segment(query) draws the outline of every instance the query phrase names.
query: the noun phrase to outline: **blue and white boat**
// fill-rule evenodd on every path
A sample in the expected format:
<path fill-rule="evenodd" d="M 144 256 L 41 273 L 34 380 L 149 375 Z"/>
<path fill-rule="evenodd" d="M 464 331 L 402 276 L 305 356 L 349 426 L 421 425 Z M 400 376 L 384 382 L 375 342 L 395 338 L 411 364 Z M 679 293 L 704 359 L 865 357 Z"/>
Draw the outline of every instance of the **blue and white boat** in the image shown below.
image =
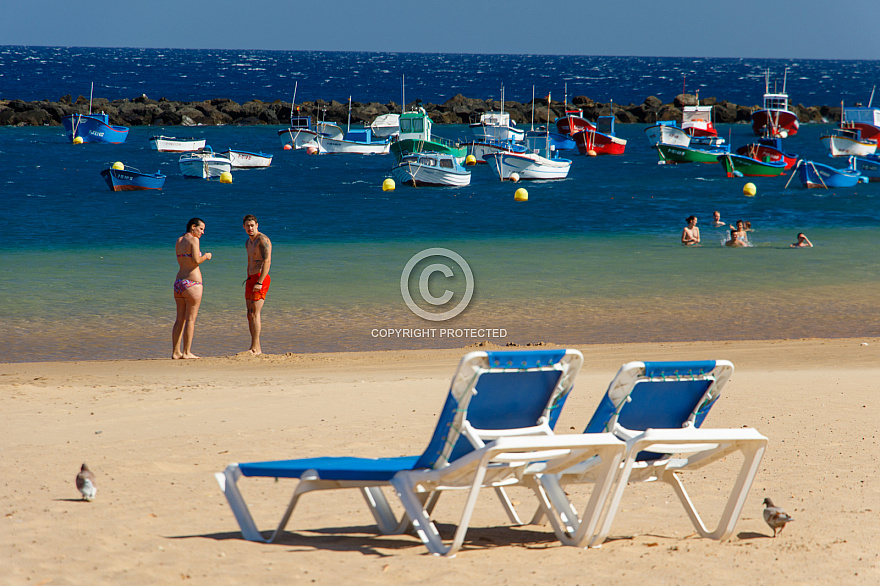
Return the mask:
<path fill-rule="evenodd" d="M 839 169 L 823 164 L 807 160 L 802 160 L 798 165 L 796 170 L 801 183 L 807 188 L 830 188 L 853 187 L 863 180 L 859 172 L 851 168 L 843 168 Z"/>
<path fill-rule="evenodd" d="M 220 178 L 223 173 L 232 171 L 232 167 L 231 162 L 228 157 L 218 155 L 214 153 L 210 146 L 206 147 L 195 152 L 182 154 L 179 159 L 179 167 L 182 175 L 187 178 L 192 178 L 211 179 Z"/>
<path fill-rule="evenodd" d="M 80 138 L 83 143 L 102 143 L 117 144 L 124 143 L 128 135 L 129 129 L 123 126 L 110 125 L 109 115 L 105 113 L 91 113 L 89 114 L 73 114 L 62 117 L 61 121 L 70 142 L 80 142 L 75 139 Z"/>
<path fill-rule="evenodd" d="M 392 177 L 397 181 L 404 184 L 415 186 L 447 186 L 462 187 L 470 185 L 471 175 L 458 161 L 454 154 L 429 151 L 404 154 L 399 162 L 391 171 Z"/>
<path fill-rule="evenodd" d="M 371 154 L 386 154 L 390 153 L 391 138 L 377 139 L 370 128 L 361 128 L 359 129 L 349 130 L 341 137 L 333 137 L 321 135 L 316 136 L 314 140 L 318 147 L 320 153 Z"/>
<path fill-rule="evenodd" d="M 512 141 L 475 141 L 468 143 L 463 143 L 467 150 L 467 155 L 475 158 L 477 164 L 486 164 L 485 156 L 490 154 L 502 152 L 518 152 L 523 153 L 528 150 L 524 145 L 516 143 Z"/>
<path fill-rule="evenodd" d="M 162 190 L 166 179 L 165 175 L 158 171 L 154 174 L 144 173 L 132 167 L 127 167 L 118 162 L 112 164 L 108 164 L 106 168 L 101 171 L 101 175 L 105 180 L 112 191 L 155 190 Z"/>
<path fill-rule="evenodd" d="M 849 158 L 850 168 L 856 171 L 865 179 L 871 182 L 880 182 L 880 156 L 875 154 L 862 157 L 853 156 Z"/>
<path fill-rule="evenodd" d="M 254 168 L 264 168 L 270 166 L 273 158 L 272 154 L 239 150 L 233 149 L 229 149 L 218 154 L 229 159 L 232 167 L 237 169 Z"/>

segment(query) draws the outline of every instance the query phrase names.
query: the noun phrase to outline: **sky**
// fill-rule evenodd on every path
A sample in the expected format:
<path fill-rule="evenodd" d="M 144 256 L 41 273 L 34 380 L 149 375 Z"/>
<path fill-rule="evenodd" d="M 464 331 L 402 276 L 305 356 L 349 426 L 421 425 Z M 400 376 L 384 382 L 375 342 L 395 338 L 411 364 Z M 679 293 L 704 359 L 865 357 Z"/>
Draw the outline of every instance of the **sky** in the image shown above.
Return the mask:
<path fill-rule="evenodd" d="M 293 0 L 215 0 L 199 3 L 164 0 L 141 2 L 94 0 L 84 3 L 56 0 L 43 0 L 37 4 L 18 2 L 5 6 L 0 24 L 0 45 L 292 50 L 393 52 L 773 58 L 788 59 L 880 59 L 880 46 L 876 29 L 880 22 L 880 0 L 681 0 L 677 1 L 619 0 L 546 3 L 536 0 L 409 2 L 401 0 L 335 0 L 328 2 Z"/>

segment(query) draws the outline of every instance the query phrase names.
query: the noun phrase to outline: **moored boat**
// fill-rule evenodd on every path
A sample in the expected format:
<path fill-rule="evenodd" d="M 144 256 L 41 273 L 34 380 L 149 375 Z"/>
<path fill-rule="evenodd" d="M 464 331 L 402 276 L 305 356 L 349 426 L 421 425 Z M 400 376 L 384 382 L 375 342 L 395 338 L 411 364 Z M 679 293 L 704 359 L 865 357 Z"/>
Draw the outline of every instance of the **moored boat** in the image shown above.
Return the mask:
<path fill-rule="evenodd" d="M 799 179 L 804 187 L 809 188 L 829 188 L 852 187 L 856 186 L 862 178 L 859 172 L 851 168 L 837 168 L 807 160 L 803 160 L 798 163 L 796 171 Z"/>
<path fill-rule="evenodd" d="M 593 130 L 586 130 L 578 132 L 573 135 L 577 147 L 580 154 L 613 155 L 620 155 L 624 154 L 627 140 L 616 137 L 614 130 L 614 116 L 601 116 L 597 118 L 597 123 Z"/>
<path fill-rule="evenodd" d="M 135 168 L 121 164 L 121 163 L 108 164 L 100 173 L 112 191 L 158 190 L 162 190 L 167 176 L 158 171 L 154 174 L 144 173 Z"/>
<path fill-rule="evenodd" d="M 510 179 L 513 173 L 517 173 L 521 180 L 539 180 L 562 179 L 567 178 L 571 165 L 571 160 L 559 158 L 548 158 L 534 152 L 519 153 L 507 152 L 486 155 L 486 160 L 490 167 L 502 181 Z"/>
<path fill-rule="evenodd" d="M 399 163 L 405 154 L 429 151 L 455 155 L 459 163 L 463 163 L 467 151 L 465 147 L 456 142 L 433 135 L 432 130 L 433 122 L 422 107 L 418 106 L 416 110 L 403 113 L 399 118 L 400 132 L 390 146 L 390 151 Z"/>
<path fill-rule="evenodd" d="M 782 139 L 778 138 L 762 138 L 757 141 L 738 148 L 736 152 L 740 155 L 763 161 L 768 161 L 777 162 L 781 161 L 785 163 L 785 170 L 791 169 L 798 162 L 798 155 L 791 153 L 785 152 L 782 147 Z"/>
<path fill-rule="evenodd" d="M 379 138 L 388 138 L 398 133 L 399 131 L 399 119 L 400 115 L 395 113 L 389 113 L 377 117 L 369 126 L 375 136 Z"/>
<path fill-rule="evenodd" d="M 856 171 L 865 179 L 871 182 L 876 182 L 880 181 L 880 156 L 876 155 L 870 155 L 863 157 L 852 156 L 849 160 L 850 168 Z"/>
<path fill-rule="evenodd" d="M 232 165 L 229 158 L 215 154 L 209 145 L 204 148 L 190 153 L 183 153 L 179 159 L 179 167 L 183 176 L 189 178 L 197 178 L 208 179 L 219 178 L 223 172 L 232 172 Z"/>
<path fill-rule="evenodd" d="M 832 129 L 828 132 L 821 134 L 820 139 L 824 146 L 829 150 L 832 157 L 863 156 L 873 154 L 877 151 L 877 140 L 865 138 L 861 135 L 861 130 L 848 122 L 842 122 L 840 127 Z"/>
<path fill-rule="evenodd" d="M 658 152 L 659 164 L 666 164 L 691 163 L 716 164 L 719 162 L 719 156 L 723 156 L 729 152 L 726 148 L 717 148 L 703 149 L 694 147 L 660 143 L 655 146 Z"/>
<path fill-rule="evenodd" d="M 124 143 L 128 135 L 129 129 L 123 126 L 111 125 L 109 119 L 109 115 L 105 113 L 92 113 L 88 114 L 73 114 L 62 117 L 61 121 L 70 142 L 77 142 L 77 138 L 86 143 L 96 143 L 119 144 Z"/>
<path fill-rule="evenodd" d="M 485 112 L 481 114 L 478 121 L 472 122 L 469 126 L 476 142 L 503 141 L 522 141 L 525 135 L 525 131 L 515 127 L 515 121 L 511 120 L 509 113 L 502 111 L 497 112 Z"/>
<path fill-rule="evenodd" d="M 270 166 L 274 155 L 261 152 L 255 152 L 233 149 L 229 149 L 220 153 L 219 156 L 228 158 L 233 168 L 264 168 Z"/>
<path fill-rule="evenodd" d="M 681 128 L 687 135 L 696 137 L 705 136 L 717 136 L 712 115 L 713 108 L 711 105 L 707 106 L 695 105 L 697 106 L 683 106 L 683 116 Z"/>
<path fill-rule="evenodd" d="M 763 108 L 752 113 L 752 129 L 756 135 L 783 138 L 797 134 L 799 126 L 799 120 L 796 114 L 789 109 L 789 97 L 785 90 L 787 74 L 786 68 L 782 93 L 771 93 L 769 87 L 769 69 L 765 76 L 765 92 L 763 98 Z"/>
<path fill-rule="evenodd" d="M 540 149 L 547 142 L 548 138 L 552 149 L 558 151 L 574 150 L 577 146 L 572 136 L 553 132 L 548 132 L 546 127 L 540 127 L 536 130 L 531 130 L 526 132 L 524 142 L 527 149 L 532 150 Z"/>
<path fill-rule="evenodd" d="M 658 121 L 657 123 L 645 129 L 646 136 L 651 146 L 654 147 L 659 144 L 664 144 L 674 146 L 689 146 L 692 137 L 679 128 L 675 121 Z"/>
<path fill-rule="evenodd" d="M 785 163 L 781 161 L 777 162 L 757 160 L 749 157 L 731 153 L 726 153 L 717 157 L 718 161 L 723 167 L 728 177 L 753 176 L 762 176 L 769 177 L 782 175 L 785 171 Z"/>
<path fill-rule="evenodd" d="M 199 139 L 192 137 L 170 137 L 159 135 L 150 137 L 149 141 L 152 149 L 161 152 L 191 152 L 205 147 L 206 143 L 206 139 Z"/>
<path fill-rule="evenodd" d="M 398 182 L 414 186 L 449 186 L 462 187 L 470 184 L 471 174 L 457 160 L 453 154 L 426 151 L 418 153 L 410 153 L 403 155 L 401 160 L 391 171 L 393 178 Z"/>
<path fill-rule="evenodd" d="M 320 135 L 314 138 L 321 153 L 371 154 L 388 154 L 390 150 L 391 138 L 375 140 L 371 128 L 349 130 L 342 138 L 336 138 Z"/>
<path fill-rule="evenodd" d="M 318 135 L 335 138 L 343 139 L 344 134 L 341 128 L 336 123 L 330 122 L 319 122 L 312 126 L 311 116 L 299 116 L 297 117 L 291 117 L 290 127 L 277 131 L 282 147 L 289 145 L 294 149 L 302 149 L 307 147 L 310 143 L 314 143 Z"/>
<path fill-rule="evenodd" d="M 880 143 L 880 108 L 875 107 L 871 107 L 874 92 L 873 91 L 867 107 L 857 105 L 843 108 L 842 121 L 848 123 L 854 128 L 860 130 L 862 138 L 876 140 Z"/>

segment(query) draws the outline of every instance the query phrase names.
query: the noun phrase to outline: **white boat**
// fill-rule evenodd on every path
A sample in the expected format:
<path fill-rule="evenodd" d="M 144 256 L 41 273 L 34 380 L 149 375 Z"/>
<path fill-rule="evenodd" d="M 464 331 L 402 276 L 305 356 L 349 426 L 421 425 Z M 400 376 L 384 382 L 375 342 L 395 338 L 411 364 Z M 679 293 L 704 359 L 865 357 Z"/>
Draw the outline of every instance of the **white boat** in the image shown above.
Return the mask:
<path fill-rule="evenodd" d="M 563 179 L 567 177 L 572 163 L 571 160 L 559 158 L 554 150 L 549 147 L 549 136 L 545 143 L 545 148 L 520 153 L 514 152 L 501 152 L 485 155 L 485 160 L 502 181 L 510 179 L 512 173 L 517 173 L 520 179 L 527 180 L 538 180 Z"/>
<path fill-rule="evenodd" d="M 663 144 L 673 146 L 687 147 L 690 145 L 691 137 L 678 127 L 675 121 L 661 121 L 645 129 L 646 135 L 651 146 L 654 147 L 658 144 Z"/>
<path fill-rule="evenodd" d="M 864 156 L 874 154 L 877 149 L 877 140 L 863 138 L 860 130 L 849 124 L 844 121 L 841 128 L 832 129 L 829 133 L 821 135 L 820 139 L 823 144 L 830 152 L 832 157 Z"/>
<path fill-rule="evenodd" d="M 390 114 L 381 115 L 376 118 L 369 127 L 377 138 L 387 138 L 399 133 L 399 121 L 400 115 L 398 114 L 388 113 Z"/>
<path fill-rule="evenodd" d="M 261 152 L 257 153 L 253 152 L 231 149 L 218 154 L 229 159 L 233 168 L 260 168 L 269 167 L 272 161 L 273 155 Z"/>
<path fill-rule="evenodd" d="M 454 155 L 429 151 L 407 154 L 402 157 L 400 163 L 393 167 L 391 173 L 393 178 L 398 182 L 414 186 L 450 186 L 461 187 L 470 185 L 471 174 L 459 163 Z"/>
<path fill-rule="evenodd" d="M 321 153 L 373 154 L 388 154 L 390 150 L 391 138 L 375 140 L 370 128 L 349 130 L 343 137 L 339 138 L 318 135 L 313 139 Z"/>
<path fill-rule="evenodd" d="M 525 136 L 525 131 L 515 127 L 515 122 L 510 119 L 509 113 L 505 112 L 486 112 L 481 114 L 479 121 L 470 124 L 470 128 L 474 136 L 475 141 L 480 142 L 503 141 L 522 141 Z"/>
<path fill-rule="evenodd" d="M 344 135 L 343 131 L 336 123 L 330 122 L 319 122 L 312 126 L 310 115 L 291 118 L 291 127 L 277 131 L 282 147 L 289 145 L 294 149 L 302 149 L 310 146 L 309 143 L 314 143 L 318 135 L 334 138 L 342 139 Z"/>
<path fill-rule="evenodd" d="M 179 167 L 181 172 L 184 177 L 190 177 L 208 179 L 219 178 L 223 172 L 232 172 L 232 165 L 229 158 L 215 154 L 209 145 L 204 148 L 194 152 L 182 154 L 179 160 Z"/>
<path fill-rule="evenodd" d="M 717 136 L 717 131 L 715 127 L 712 115 L 713 107 L 697 105 L 698 106 L 684 106 L 683 111 L 683 116 L 681 128 L 688 135 L 697 137 L 704 136 Z"/>
<path fill-rule="evenodd" d="M 151 148 L 160 152 L 192 152 L 204 148 L 206 144 L 206 139 L 198 139 L 191 137 L 183 138 L 162 136 L 160 135 L 149 138 L 150 142 Z"/>

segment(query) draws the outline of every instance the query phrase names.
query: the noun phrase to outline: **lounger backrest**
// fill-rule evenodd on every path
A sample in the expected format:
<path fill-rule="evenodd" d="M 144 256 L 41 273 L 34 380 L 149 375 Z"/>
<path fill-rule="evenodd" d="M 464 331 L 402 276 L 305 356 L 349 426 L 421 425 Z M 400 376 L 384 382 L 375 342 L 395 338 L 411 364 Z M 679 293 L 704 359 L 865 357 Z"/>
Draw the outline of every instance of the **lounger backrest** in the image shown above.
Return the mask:
<path fill-rule="evenodd" d="M 582 355 L 577 350 L 540 350 L 536 351 L 473 352 L 463 358 L 452 384 L 433 436 L 416 467 L 439 468 L 472 451 L 475 445 L 461 432 L 467 423 L 477 430 L 491 431 L 531 428 L 544 422 L 552 429 L 583 361 Z"/>
<path fill-rule="evenodd" d="M 639 432 L 649 429 L 661 429 L 680 428 L 690 425 L 698 427 L 702 424 L 710 408 L 719 397 L 722 388 L 732 373 L 733 365 L 727 361 L 699 361 L 695 362 L 670 362 L 628 363 L 620 369 L 586 428 L 585 433 L 598 433 L 606 431 L 619 432 L 623 429 Z"/>

